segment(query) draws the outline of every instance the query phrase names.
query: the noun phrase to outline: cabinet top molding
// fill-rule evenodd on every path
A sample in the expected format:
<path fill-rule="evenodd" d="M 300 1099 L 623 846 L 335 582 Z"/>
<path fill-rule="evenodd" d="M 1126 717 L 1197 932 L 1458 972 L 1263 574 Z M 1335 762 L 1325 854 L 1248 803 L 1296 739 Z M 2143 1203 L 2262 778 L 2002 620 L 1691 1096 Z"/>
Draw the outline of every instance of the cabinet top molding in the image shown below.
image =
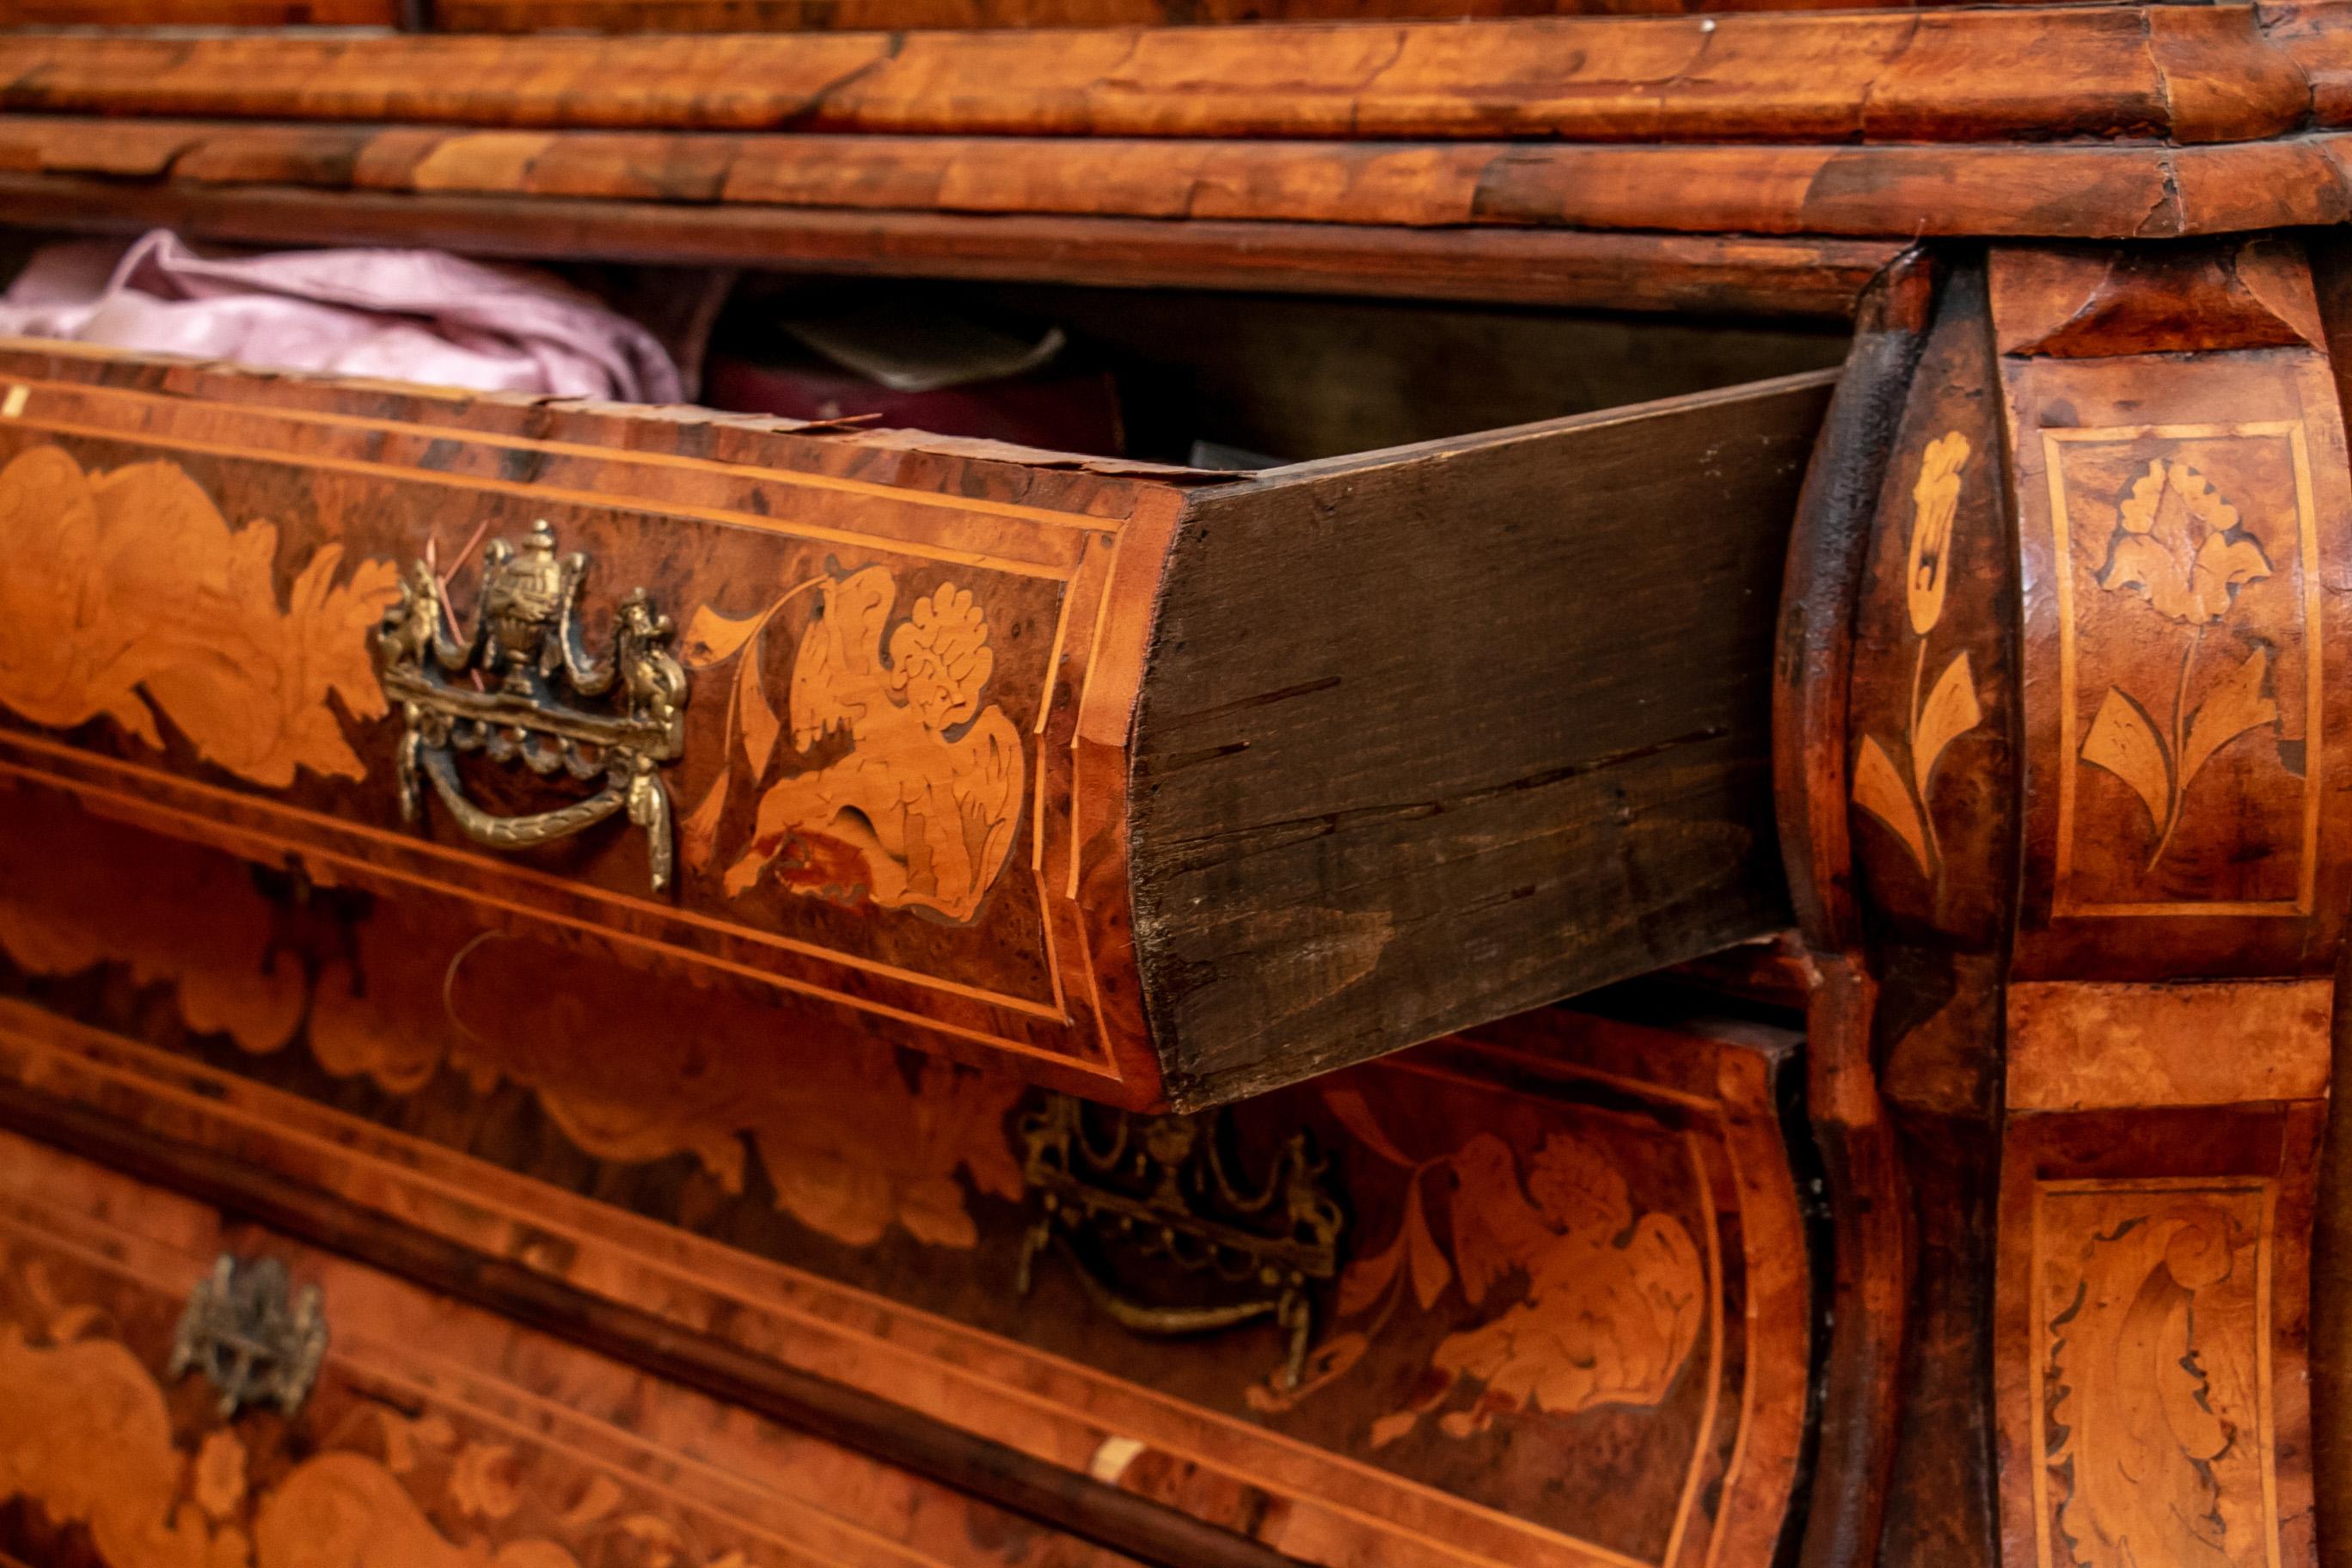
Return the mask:
<path fill-rule="evenodd" d="M 81 227 L 171 226 L 217 239 L 373 241 L 385 226 L 462 248 L 513 250 L 517 236 L 562 235 L 566 253 L 721 260 L 747 244 L 762 253 L 987 270 L 957 225 L 1047 224 L 1071 278 L 1129 277 L 1142 248 L 1199 239 L 1181 276 L 1202 279 L 1274 237 L 1358 236 L 1377 251 L 1424 235 L 1431 262 L 1461 276 L 1436 293 L 1521 298 L 1475 276 L 1516 246 L 1545 274 L 1542 300 L 1646 302 L 1547 244 L 1602 237 L 1698 237 L 1738 251 L 1688 259 L 1687 279 L 1717 307 L 1812 308 L 1822 257 L 1772 245 L 1950 237 L 2146 239 L 2338 224 L 2352 214 L 2352 0 L 2292 0 L 2280 5 L 2132 5 L 1190 26 L 620 37 L 95 31 L 0 33 L 0 212 L 70 213 Z M 1395 292 L 1349 258 L 1310 258 L 1260 284 Z"/>
<path fill-rule="evenodd" d="M 2264 140 L 2344 122 L 2352 112 L 2344 0 L 2282 5 L 2018 6 L 1982 10 L 1516 18 L 1478 22 L 1279 23 L 1235 26 L 614 37 L 39 34 L 0 36 L 0 110 L 559 129 L 1202 138 L 1633 142 L 1937 143 L 2096 139 L 2188 144 Z"/>

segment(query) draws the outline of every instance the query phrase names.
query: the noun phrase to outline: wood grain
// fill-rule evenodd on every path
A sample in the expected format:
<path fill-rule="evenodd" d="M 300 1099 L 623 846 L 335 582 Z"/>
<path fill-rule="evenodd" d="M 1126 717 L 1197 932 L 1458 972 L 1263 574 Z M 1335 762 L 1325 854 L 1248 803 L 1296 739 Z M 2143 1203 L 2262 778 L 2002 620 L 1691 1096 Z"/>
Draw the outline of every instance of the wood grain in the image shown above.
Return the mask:
<path fill-rule="evenodd" d="M 216 26 L 265 27 L 306 26 L 394 26 L 404 20 L 404 0 L 11 0 L 0 12 L 0 26 L 144 28 Z"/>
<path fill-rule="evenodd" d="M 2341 636 L 2332 584 L 2342 572 L 2334 497 L 2346 468 L 2324 332 L 2304 253 L 2278 241 L 2236 241 L 2176 248 L 1997 247 L 1984 271 L 1958 257 L 1929 305 L 1916 368 L 1868 411 L 1843 389 L 1799 524 L 1781 655 L 1782 831 L 1816 980 L 1809 1096 L 1839 1227 L 1839 1304 L 1822 1384 L 1822 1477 L 1806 1546 L 1822 1561 L 1993 1564 L 2310 1563 L 2314 1548 L 2307 1358 L 2314 1145 L 2327 1090 L 2340 894 L 2318 890 L 2343 873 L 2336 709 L 2311 650 Z"/>
<path fill-rule="evenodd" d="M 107 380 L 45 383 L 0 427 L 10 452 L 0 491 L 10 531 L 46 564 L 9 583 L 25 644 L 0 701 L 31 726 L 119 737 L 82 754 L 89 788 L 143 796 L 200 838 L 241 831 L 247 851 L 275 859 L 294 846 L 400 883 L 464 883 L 484 905 L 607 939 L 646 959 L 698 952 L 720 973 L 760 974 L 829 1013 L 1032 1057 L 1101 1085 L 1150 1095 L 1156 1075 L 1122 1021 L 1098 1016 L 1089 951 L 1114 963 L 1123 907 L 1102 906 L 1103 930 L 1080 932 L 1079 864 L 1117 847 L 1080 843 L 1071 747 L 1083 695 L 1118 707 L 1133 689 L 1090 680 L 1113 595 L 1114 541 L 1140 523 L 1130 571 L 1156 562 L 1149 491 L 1097 490 L 1071 514 L 1010 498 L 1047 499 L 1009 467 L 969 497 L 889 484 L 898 458 L 804 450 L 823 467 L 845 458 L 864 478 L 766 468 L 750 448 L 720 456 L 729 422 L 623 415 L 502 437 L 499 424 L 543 418 L 530 399 L 425 398 L 405 425 L 366 392 L 277 407 L 139 390 L 140 362 L 58 353 L 41 366 Z M 674 900 L 644 897 L 641 848 L 618 833 L 555 846 L 530 863 L 468 847 L 446 821 L 406 822 L 393 782 L 397 731 L 375 688 L 370 628 L 399 563 L 436 556 L 470 624 L 481 541 L 522 533 L 527 510 L 593 558 L 609 603 L 641 583 L 675 620 L 707 697 L 688 720 L 695 766 L 671 771 L 688 888 Z M 795 824 L 806 882 L 730 883 L 727 873 L 758 840 L 761 792 L 861 754 L 856 733 L 831 733 L 814 686 L 788 697 L 799 646 L 826 639 L 804 591 L 879 567 L 894 589 L 863 608 L 912 658 L 916 623 L 955 594 L 980 593 L 996 656 L 984 686 L 1021 750 L 1024 850 L 963 868 L 969 908 L 942 921 L 887 908 L 889 879 L 954 872 L 921 837 L 835 867 L 849 849 L 816 823 Z M 595 477 L 625 469 L 670 492 L 670 518 L 640 536 L 645 556 L 595 532 L 619 495 Z M 239 699 L 239 684 L 282 663 L 343 682 L 349 731 L 323 686 L 268 681 L 269 702 Z M 84 468 L 65 446 L 110 436 L 147 447 L 149 458 Z M 1085 785 L 1095 834 L 1120 819 L 1116 776 L 1099 771 Z M 278 543 L 281 533 L 372 517 L 395 533 Z M 184 554 L 138 551 L 137 530 L 171 516 Z M 895 770 L 903 785 L 961 754 L 937 742 Z M 68 766 L 76 753 L 20 728 L 9 742 Z M 744 648 L 737 634 L 758 616 L 780 617 L 776 635 Z M 175 792 L 133 782 L 173 771 L 175 752 L 193 766 Z M 699 561 L 716 570 L 703 591 L 665 579 Z M 234 636 L 244 657 L 225 667 L 204 651 Z M 730 431 L 757 444 L 785 432 L 740 420 Z M 443 435 L 477 420 L 467 459 Z M 95 581 L 92 563 L 120 555 L 135 564 Z M 266 398 L 264 379 L 228 374 L 220 381 Z M 709 531 L 701 549 L 679 548 L 692 518 Z M 748 740 L 756 714 L 772 726 L 764 752 Z M 625 426 L 656 437 L 656 452 L 634 451 Z M 203 601 L 180 594 L 191 581 L 216 585 Z M 59 619 L 76 602 L 92 609 L 86 623 Z M 853 878 L 838 894 L 819 862 Z M 869 510 L 879 536 L 846 515 Z"/>
<path fill-rule="evenodd" d="M 236 1548 L 249 1540 L 256 1568 L 328 1561 L 389 1560 L 442 1568 L 468 1560 L 457 1542 L 556 1568 L 608 1561 L 616 1537 L 703 1568 L 982 1568 L 1017 1563 L 1068 1568 L 1131 1568 L 1136 1560 L 807 1434 L 807 1418 L 784 1423 L 441 1296 L 211 1208 L 205 1203 L 11 1135 L 1 1140 L 0 1386 L 35 1418 L 0 1441 L 0 1499 L 65 1532 L 79 1524 L 113 1561 L 245 1562 Z M 330 1337 L 325 1369 L 299 1414 L 222 1422 L 201 1382 L 163 1383 L 173 1322 L 190 1292 L 220 1252 L 275 1258 L 321 1293 Z M 1278 1560 L 1174 1521 L 1149 1561 L 1268 1564 Z M 141 1557 L 149 1519 L 210 1556 Z M 388 1262 L 415 1262 L 419 1249 L 394 1242 Z M 1148 1522 L 1150 1510 L 1129 1503 L 1125 1516 Z"/>
<path fill-rule="evenodd" d="M 2323 1099 L 2328 1082 L 2332 983 L 2325 978 L 2187 986 L 2021 983 L 2009 987 L 2008 1102 L 2012 1110 L 2046 1112 L 2141 1105 L 2186 1105 Z M 2241 1042 L 2227 1057 L 2212 1050 L 2211 1041 L 2226 1035 Z"/>
<path fill-rule="evenodd" d="M 1223 1100 L 1350 1058 L 1379 1035 L 1423 1036 L 1533 1005 L 1777 927 L 1786 917 L 1768 873 L 1770 826 L 1763 817 L 1769 609 L 1787 516 L 1822 405 L 1827 378 L 1814 375 L 1509 434 L 1297 467 L 1253 500 L 1202 493 L 1180 525 L 1143 679 L 1132 759 L 1137 954 L 1176 1101 Z M 1445 742 L 1422 748 L 1384 715 L 1427 708 L 1451 716 Z M 1458 536 L 1473 517 L 1493 529 L 1499 549 L 1430 557 L 1419 541 Z M 1696 583 L 1713 584 L 1705 616 L 1665 636 L 1666 604 Z M 1559 585 L 1604 574 L 1617 589 L 1563 616 Z M 1275 602 L 1283 581 L 1314 583 L 1314 620 Z M 1507 656 L 1482 654 L 1461 635 L 1472 624 L 1491 627 Z M 1513 957 L 1511 931 L 1550 931 L 1550 943 Z M 1672 890 L 1649 917 L 1625 919 L 1643 889 Z M 1707 455 L 1696 464 L 1662 460 L 1668 449 Z M 1228 657 L 1197 665 L 1191 651 L 1213 647 Z"/>
<path fill-rule="evenodd" d="M 2352 1358 L 2345 1351 L 2352 1342 L 2352 1139 L 2345 1130 L 2345 1095 L 2330 1094 L 2313 1235 L 2312 1382 L 2315 1489 L 2321 1497 L 2336 1498 L 2352 1479 Z M 2352 370 L 2352 260 L 2340 242 L 2330 236 L 2312 247 L 2313 283 L 2341 405 Z M 2352 952 L 2340 952 L 2335 981 L 2336 1003 L 2330 1026 L 2330 1082 L 2352 1081 L 2341 1076 L 2352 1072 L 2352 1008 L 2342 1005 L 2352 993 Z M 2338 1509 L 2327 1508 L 2316 1521 L 2318 1561 L 2328 1568 L 2340 1568 L 2352 1560 L 2352 1526 Z"/>
<path fill-rule="evenodd" d="M 2063 1539 L 2078 1563 L 2124 1563 L 2144 1556 L 2218 1563 L 2313 1562 L 2306 1352 L 2310 1298 L 2306 1243 L 2321 1107 L 2308 1101 L 2216 1110 L 2153 1110 L 2029 1119 L 2012 1132 L 2005 1157 L 1996 1391 L 2009 1454 L 2003 1471 L 2006 1552 L 2021 1561 L 2055 1563 Z M 2071 1430 L 2052 1430 L 2043 1411 L 2071 1410 Z"/>
<path fill-rule="evenodd" d="M 1875 524 L 1857 588 L 1848 709 L 1845 832 L 1866 962 L 1881 981 L 1870 1051 L 1902 1181 L 1891 1201 L 1902 1208 L 1916 1258 L 1903 1310 L 1902 1399 L 1892 1429 L 1881 1561 L 1991 1568 L 2000 1563 L 1994 1419 L 1986 1403 L 1983 1369 L 1990 1363 L 2004 1047 L 1999 1002 L 2006 927 L 2013 909 L 2018 814 L 2012 798 L 2015 657 L 2008 631 L 2017 587 L 2003 490 L 1989 312 L 1982 268 L 1953 258 L 1885 462 Z M 1889 1194 L 1883 1185 L 1869 1199 L 1874 1213 Z"/>
<path fill-rule="evenodd" d="M 1876 987 L 1868 1035 L 1843 1057 L 1875 1068 L 1908 1183 L 1920 1274 L 1909 1299 L 1885 1530 L 1862 1551 L 1932 1563 L 2307 1564 L 2313 1551 L 2307 1357 L 2314 1143 L 2326 1093 L 2339 895 L 2315 891 L 2342 870 L 2334 752 L 2341 725 L 2309 650 L 2339 636 L 2329 584 L 2341 571 L 2331 496 L 2346 465 L 2307 263 L 2294 246 L 2252 240 L 2168 249 L 1996 247 L 1988 270 L 1955 269 L 1888 453 L 1868 563 L 1854 602 L 1854 665 L 1843 735 L 1816 751 L 1798 832 L 1854 855 L 1851 882 L 1812 869 Z"/>
<path fill-rule="evenodd" d="M 1496 136 L 1624 142 L 2014 140 L 2134 137 L 2189 143 L 2260 139 L 2302 127 L 2313 108 L 2300 68 L 2263 37 L 2251 5 L 2020 8 L 1885 15 L 1794 12 L 1699 17 L 1505 19 L 1468 28 L 1448 23 L 756 36 L 727 39 L 386 36 L 310 39 L 296 34 L 184 40 L 21 35 L 0 38 L 0 109 L 15 111 L 441 123 L 487 127 L 1060 135 L 1480 140 Z M 2069 59 L 2064 74 L 2036 68 L 2053 52 Z"/>
<path fill-rule="evenodd" d="M 377 127 L 14 114 L 0 118 L 0 165 L 26 191 L 85 192 L 88 176 L 165 182 L 153 201 L 190 203 L 252 187 L 282 197 L 291 188 L 502 200 L 510 218 L 542 211 L 540 203 L 664 203 L 767 211 L 1172 219 L 1221 224 L 1336 224 L 1416 228 L 1603 229 L 1806 237 L 2037 236 L 2084 238 L 2157 238 L 2273 226 L 2335 224 L 2349 212 L 2343 132 L 2221 145 L 1981 142 L 1955 144 L 1577 144 L 1474 140 L 1421 144 L 1319 140 L 1313 130 L 1235 141 L 1244 125 L 1202 136 L 981 134 L 961 123 L 931 134 L 716 133 L 699 130 L 470 129 L 446 124 Z M 235 114 L 229 106 L 199 104 L 173 110 Z"/>
<path fill-rule="evenodd" d="M 2294 326 L 2316 321 L 2306 266 L 2292 247 L 2252 241 L 2188 253 L 2144 272 L 2118 268 L 2099 253 L 2000 262 L 1992 271 L 1994 316 L 2018 323 L 2001 367 L 2015 483 L 2025 595 L 2025 707 L 2026 910 L 2016 950 L 2016 978 L 2137 979 L 2321 976 L 2332 972 L 2344 869 L 2322 849 L 2347 760 L 2334 738 L 2345 721 L 2319 665 L 2336 625 L 2332 585 L 2344 571 L 2330 533 L 2345 482 L 2342 425 L 2326 357 Z M 2149 347 L 2145 357 L 2076 357 L 2049 351 L 2053 318 L 2103 332 L 2117 289 L 2152 300 L 2150 315 L 2126 328 Z M 2248 308 L 2173 316 L 2160 301 L 2189 295 L 2217 255 L 2249 286 Z"/>
<path fill-rule="evenodd" d="M 624 33 L 944 27 L 968 28 L 1225 24 L 1313 20 L 1390 21 L 1412 17 L 1477 18 L 1542 16 L 1658 16 L 1706 12 L 1883 8 L 1871 0 L 436 0 L 435 25 L 448 31 L 519 32 L 580 30 Z"/>
<path fill-rule="evenodd" d="M 1898 1149 L 1879 1089 L 1873 1048 L 1880 987 L 1864 952 L 1846 811 L 1854 601 L 1861 589 L 1887 455 L 1927 338 L 1935 274 L 1928 258 L 1916 251 L 1896 261 L 1866 293 L 1853 349 L 1808 469 L 1787 552 L 1771 667 L 1772 765 L 1781 853 L 1808 960 L 1808 1113 L 1819 1142 L 1835 1231 L 1830 1336 L 1819 1376 L 1822 1412 L 1811 1504 L 1801 1551 L 1804 1568 L 1857 1568 L 1876 1560 L 1895 1445 L 1913 1246 Z"/>
<path fill-rule="evenodd" d="M 1892 241 L 1694 236 L 1486 227 L 1410 228 L 1280 221 L 1242 223 L 704 205 L 619 200 L 395 195 L 263 184 L 136 184 L 99 178 L 0 174 L 0 222 L 130 236 L 161 226 L 197 239 L 257 245 L 426 245 L 478 256 L 748 267 L 838 275 L 966 279 L 1137 288 L 1208 288 L 1379 298 L 1835 320 L 1850 316 L 1859 289 L 1897 248 Z"/>

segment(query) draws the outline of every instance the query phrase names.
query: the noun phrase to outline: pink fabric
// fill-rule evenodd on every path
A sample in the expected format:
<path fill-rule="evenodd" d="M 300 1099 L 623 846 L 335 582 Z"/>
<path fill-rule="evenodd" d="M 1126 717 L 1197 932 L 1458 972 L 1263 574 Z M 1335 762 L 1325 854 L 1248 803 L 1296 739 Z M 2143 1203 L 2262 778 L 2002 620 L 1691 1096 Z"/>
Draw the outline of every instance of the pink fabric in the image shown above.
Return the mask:
<path fill-rule="evenodd" d="M 41 249 L 0 300 L 0 335 L 65 338 L 129 349 L 476 389 L 652 403 L 682 401 L 681 378 L 666 351 L 648 331 L 550 276 L 521 268 L 494 268 L 431 250 L 320 249 L 220 258 L 200 256 L 170 232 L 157 230 L 125 248 L 112 242 L 71 242 Z"/>

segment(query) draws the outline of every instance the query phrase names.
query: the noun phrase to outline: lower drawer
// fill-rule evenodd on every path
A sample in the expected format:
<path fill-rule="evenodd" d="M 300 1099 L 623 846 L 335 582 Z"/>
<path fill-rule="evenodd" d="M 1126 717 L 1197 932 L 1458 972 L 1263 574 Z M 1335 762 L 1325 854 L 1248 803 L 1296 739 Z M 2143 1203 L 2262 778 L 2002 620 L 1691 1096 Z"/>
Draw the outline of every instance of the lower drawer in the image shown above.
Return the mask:
<path fill-rule="evenodd" d="M 1811 1338 L 1809 1245 L 1781 1117 L 1795 1037 L 1751 1026 L 1625 1023 L 1559 1010 L 1525 1016 L 1192 1119 L 1126 1118 L 996 1076 L 847 1038 L 801 1050 L 787 1071 L 755 1049 L 762 1019 L 712 991 L 667 1016 L 581 952 L 431 925 L 391 900 L 345 924 L 336 889 L 256 880 L 234 861 L 157 847 L 149 869 L 211 910 L 199 945 L 181 919 L 152 928 L 83 900 L 73 878 L 0 882 L 0 1121 L 260 1214 L 305 1235 L 422 1234 L 440 1251 L 399 1268 L 625 1359 L 677 1352 L 813 1381 L 1016 1457 L 1058 1483 L 1092 1478 L 1094 1501 L 1168 1510 L 1322 1568 L 1731 1568 L 1769 1561 L 1784 1527 L 1804 1428 Z M 1255 1202 L 1241 1222 L 1265 1237 L 1296 1215 L 1306 1247 L 1267 1249 L 1271 1286 L 1231 1252 L 1202 1269 L 1201 1236 Z M 1187 1175 L 1181 1258 L 1149 1244 L 1167 1223 L 1146 1160 Z M 1238 1202 L 1213 1191 L 1188 1155 L 1204 1129 Z M 777 1414 L 739 1385 L 656 1357 L 644 1363 Z M 1012 1495 L 887 1446 L 883 1457 L 1006 1501 Z M 578 1326 L 619 1312 L 638 1322 L 626 1344 Z"/>
<path fill-rule="evenodd" d="M 971 1498 L 277 1235 L 226 1220 L 216 1210 L 13 1135 L 0 1134 L 0 1562 L 138 1568 L 1121 1568 L 1129 1561 Z M 189 1310 L 223 1256 L 249 1259 L 225 1310 Z M 263 1259 L 285 1270 L 286 1292 L 243 1292 Z M 243 1366 L 252 1403 L 225 1415 L 222 1403 Z M 325 1335 L 314 1378 L 301 1375 L 314 1322 Z M 199 1365 L 174 1377 L 184 1345 Z"/>

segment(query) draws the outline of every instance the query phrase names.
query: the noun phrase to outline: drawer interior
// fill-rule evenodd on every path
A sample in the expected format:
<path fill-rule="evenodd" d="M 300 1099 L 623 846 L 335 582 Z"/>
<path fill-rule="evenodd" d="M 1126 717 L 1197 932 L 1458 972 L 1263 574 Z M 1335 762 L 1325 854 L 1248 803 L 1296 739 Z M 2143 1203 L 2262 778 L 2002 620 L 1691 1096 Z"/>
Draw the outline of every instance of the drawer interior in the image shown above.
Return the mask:
<path fill-rule="evenodd" d="M 754 274 L 739 280 L 711 337 L 711 355 L 793 355 L 777 322 L 837 312 L 866 316 L 902 310 L 921 318 L 982 323 L 1025 341 L 1058 331 L 1067 345 L 1041 376 L 1101 377 L 1116 394 L 1121 439 L 1118 451 L 1080 450 L 1180 465 L 1193 462 L 1202 446 L 1262 466 L 1328 458 L 1547 420 L 1836 365 L 1844 352 L 1845 333 L 1819 324 L 1739 322 L 1470 305 L 1160 289 L 1117 289 L 1004 284 L 809 279 Z"/>
<path fill-rule="evenodd" d="M 1184 466 L 1208 455 L 1215 467 L 1274 468 L 1553 419 L 1836 366 L 1845 351 L 1846 331 L 1833 323 L 1171 289 L 1126 289 L 539 261 L 528 269 L 577 290 L 649 329 L 677 359 L 690 404 L 744 413 L 787 383 L 805 417 L 1012 439 L 1049 450 Z M 841 342 L 919 360 L 957 396 L 906 397 L 806 342 L 828 323 L 847 326 Z M 111 255 L 124 243 L 0 226 L 0 288 L 46 247 L 76 242 Z M 992 374 L 972 345 L 1006 349 L 1053 344 L 1028 367 Z M 960 363 L 974 379 L 952 380 Z"/>

